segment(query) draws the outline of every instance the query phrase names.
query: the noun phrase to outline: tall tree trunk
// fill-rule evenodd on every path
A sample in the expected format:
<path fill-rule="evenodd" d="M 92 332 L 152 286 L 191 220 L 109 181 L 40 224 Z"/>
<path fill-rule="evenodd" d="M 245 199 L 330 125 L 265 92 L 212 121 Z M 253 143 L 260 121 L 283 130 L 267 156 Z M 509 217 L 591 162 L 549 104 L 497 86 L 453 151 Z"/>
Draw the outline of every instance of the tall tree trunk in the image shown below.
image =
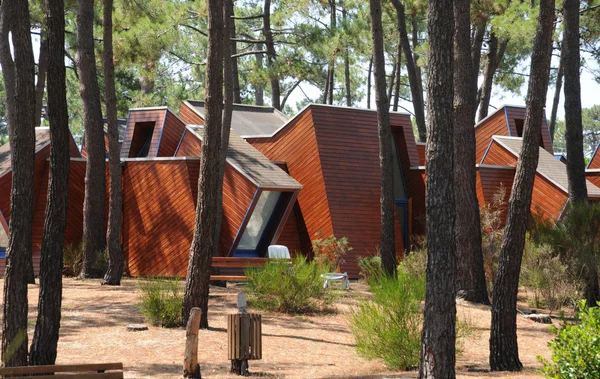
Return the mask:
<path fill-rule="evenodd" d="M 498 270 L 494 285 L 490 344 L 490 366 L 493 371 L 519 371 L 523 368 L 518 355 L 516 321 L 517 311 L 516 306 L 519 278 L 528 218 L 530 213 L 531 200 L 536 169 L 539 157 L 539 144 L 543 112 L 548 84 L 551 55 L 555 0 L 541 0 L 536 33 L 533 48 L 526 106 L 522 147 L 517 166 L 513 185 L 509 201 L 507 221 L 501 246 Z"/>
<path fill-rule="evenodd" d="M 389 83 L 387 87 L 387 94 L 388 104 L 392 96 L 395 83 L 396 75 L 397 59 L 393 62 L 392 71 L 389 78 Z"/>
<path fill-rule="evenodd" d="M 556 123 L 557 113 L 559 103 L 560 99 L 560 94 L 562 90 L 562 86 L 564 69 L 563 55 L 561 50 L 561 56 L 559 62 L 558 70 L 555 85 L 555 90 L 554 94 L 549 127 L 550 134 L 552 142 L 554 140 Z"/>
<path fill-rule="evenodd" d="M 6 114 L 12 158 L 11 162 L 12 176 L 10 211 L 10 231 L 5 270 L 2 331 L 2 365 L 7 366 L 18 366 L 27 365 L 28 356 L 27 317 L 28 308 L 27 291 L 27 273 L 32 252 L 32 230 L 34 191 L 33 180 L 35 145 L 34 113 L 35 101 L 35 69 L 30 31 L 30 17 L 27 0 L 1 1 L 0 8 L 0 63 L 4 80 L 6 109 Z"/>
<path fill-rule="evenodd" d="M 393 155 L 392 146 L 393 140 L 390 123 L 389 108 L 389 103 L 386 93 L 386 81 L 384 47 L 382 23 L 382 10 L 380 0 L 370 0 L 371 29 L 373 48 L 373 60 L 375 84 L 379 142 L 379 160 L 381 172 L 381 220 L 380 251 L 384 272 L 391 277 L 396 275 L 396 262 L 394 220 L 395 204 L 393 186 Z"/>
<path fill-rule="evenodd" d="M 350 69 L 349 46 L 346 44 L 344 54 L 344 73 L 345 81 L 346 101 L 346 105 L 350 108 L 352 105 L 351 82 Z M 344 23 L 344 27 L 346 27 L 347 19 L 347 14 L 345 6 L 342 12 L 343 21 Z"/>
<path fill-rule="evenodd" d="M 453 137 L 453 45 L 454 23 L 452 0 L 429 0 L 428 24 L 429 44 L 429 62 L 427 86 L 429 132 L 427 136 L 426 157 L 426 219 L 427 247 L 426 294 L 419 371 L 419 378 L 455 378 L 455 327 L 456 315 L 455 292 L 456 276 L 455 230 L 454 158 Z"/>
<path fill-rule="evenodd" d="M 230 56 L 237 54 L 237 42 L 232 40 L 235 39 L 237 34 L 236 31 L 235 19 L 233 17 L 235 13 L 234 11 L 235 7 L 234 4 L 234 0 L 227 0 L 228 8 L 229 6 L 228 13 L 230 16 L 226 20 L 229 33 L 231 40 L 229 41 L 230 45 L 229 52 Z M 235 57 L 231 62 L 231 67 L 233 99 L 233 103 L 241 104 L 241 91 L 239 79 L 238 61 Z"/>
<path fill-rule="evenodd" d="M 327 73 L 325 81 L 325 85 L 323 93 L 322 104 L 327 104 L 328 100 L 329 92 L 329 88 L 330 82 L 331 70 L 329 66 L 327 72 Z"/>
<path fill-rule="evenodd" d="M 113 8 L 113 0 L 103 0 L 104 4 L 103 17 L 103 66 L 106 97 L 106 112 L 108 124 L 109 152 L 109 167 L 110 185 L 109 212 L 106 241 L 109 261 L 108 268 L 102 283 L 109 285 L 120 285 L 124 267 L 124 258 L 120 239 L 122 212 L 122 182 L 120 160 L 120 153 L 119 134 L 117 120 L 117 103 L 114 74 L 115 70 L 113 54 L 113 24 L 112 20 Z"/>
<path fill-rule="evenodd" d="M 564 26 L 563 49 L 561 56 L 564 66 L 565 123 L 566 127 L 565 138 L 566 142 L 568 183 L 569 195 L 574 202 L 588 202 L 588 197 L 585 173 L 581 101 L 580 68 L 580 54 L 579 1 L 565 0 L 563 4 Z M 590 306 L 595 306 L 600 299 L 600 291 L 598 283 L 597 262 L 593 255 L 586 271 L 586 285 L 584 289 L 584 296 Z"/>
<path fill-rule="evenodd" d="M 489 43 L 489 48 L 487 56 L 487 60 L 484 73 L 484 81 L 482 85 L 479 106 L 478 121 L 483 120 L 488 114 L 488 110 L 490 102 L 494 76 L 501 62 L 509 40 L 504 40 L 498 45 L 499 42 L 497 36 L 492 31 Z"/>
<path fill-rule="evenodd" d="M 367 109 L 371 109 L 371 100 L 372 82 L 372 78 L 373 60 L 373 56 L 371 55 L 369 62 L 368 70 L 367 83 Z"/>
<path fill-rule="evenodd" d="M 191 245 L 182 312 L 183 324 L 187 320 L 193 307 L 199 307 L 202 311 L 200 328 L 208 328 L 208 311 L 209 285 L 211 270 L 211 260 L 216 239 L 218 211 L 219 203 L 219 183 L 224 177 L 219 178 L 222 143 L 223 107 L 223 39 L 224 32 L 223 11 L 223 3 L 219 0 L 208 0 L 208 40 L 205 93 L 206 105 L 204 134 L 200 164 L 200 175 L 198 183 L 198 196 L 194 236 Z"/>
<path fill-rule="evenodd" d="M 332 105 L 333 103 L 335 76 L 336 52 L 331 52 L 333 54 L 329 63 L 329 70 L 330 72 L 328 76 L 329 78 L 329 100 L 328 104 Z M 331 38 L 334 38 L 336 33 L 337 27 L 336 4 L 335 0 L 329 0 L 330 10 L 330 20 Z"/>
<path fill-rule="evenodd" d="M 403 4 L 398 0 L 391 0 L 396 9 L 398 28 L 399 33 L 401 37 L 400 39 L 405 58 L 411 93 L 418 134 L 419 141 L 424 142 L 426 138 L 426 129 L 422 88 L 419 82 L 418 72 L 411 49 L 406 28 L 406 23 L 405 10 Z"/>
<path fill-rule="evenodd" d="M 461 209 L 456 214 L 456 231 L 457 280 L 456 285 L 457 293 L 467 301 L 485 304 L 489 304 L 489 299 L 486 284 L 483 260 L 479 205 L 476 192 L 476 172 L 474 163 L 476 159 L 474 125 L 475 109 L 474 111 L 475 94 L 472 90 L 472 63 L 470 33 L 470 0 L 454 0 L 454 21 L 455 25 L 454 42 L 454 119 L 455 195 L 456 209 Z"/>
<path fill-rule="evenodd" d="M 269 78 L 271 86 L 271 105 L 276 109 L 281 110 L 280 99 L 280 85 L 275 65 L 276 55 L 274 41 L 271 29 L 271 0 L 265 0 L 263 15 L 263 32 L 266 43 L 265 42 L 267 53 L 267 65 L 269 73 Z"/>
<path fill-rule="evenodd" d="M 87 154 L 84 204 L 83 237 L 85 244 L 83 262 L 80 277 L 87 277 L 91 274 L 98 255 L 105 247 L 105 235 L 104 230 L 105 210 L 104 206 L 106 182 L 105 151 L 102 113 L 97 78 L 93 31 L 94 19 L 94 0 L 77 0 L 77 65 L 79 70 L 80 92 L 83 108 L 83 114 Z"/>
<path fill-rule="evenodd" d="M 41 117 L 43 105 L 43 101 L 45 85 L 46 81 L 46 75 L 48 64 L 48 60 L 47 56 L 48 52 L 48 46 L 47 38 L 42 27 L 42 31 L 40 33 L 40 42 L 39 57 L 37 77 L 36 88 L 36 99 L 34 120 L 36 126 L 39 126 L 41 122 Z"/>
<path fill-rule="evenodd" d="M 52 94 L 48 99 L 48 113 L 50 124 L 51 147 L 50 162 L 50 177 L 43 238 L 41 249 L 42 253 L 40 267 L 38 313 L 30 356 L 30 365 L 53 365 L 56 361 L 61 315 L 63 257 L 64 235 L 66 225 L 70 159 L 69 148 L 70 134 L 68 120 L 68 109 L 66 95 L 66 70 L 64 60 L 65 20 L 63 0 L 45 0 L 48 53 L 48 92 Z"/>
<path fill-rule="evenodd" d="M 393 109 L 394 112 L 398 111 L 400 92 L 401 67 L 402 65 L 402 51 L 401 36 L 399 33 L 398 37 L 397 52 L 396 72 L 394 73 L 396 77 L 395 84 L 394 94 Z"/>
<path fill-rule="evenodd" d="M 261 85 L 256 85 L 255 88 L 255 105 L 262 106 L 264 105 L 264 88 L 261 83 Z M 259 53 L 255 55 L 258 69 L 262 69 L 263 67 L 263 53 Z M 262 49 L 262 45 L 258 44 L 256 48 L 260 51 Z"/>
<path fill-rule="evenodd" d="M 486 26 L 487 22 L 480 22 L 475 25 L 475 30 L 474 30 L 471 48 L 472 66 L 472 85 L 471 90 L 476 98 L 475 102 L 471 105 L 474 107 L 473 111 L 473 115 L 475 116 L 479 102 L 479 99 L 476 95 L 478 91 L 478 83 L 479 73 L 481 58 L 481 51 L 485 34 Z"/>
<path fill-rule="evenodd" d="M 411 22 L 412 44 L 412 48 L 416 74 L 419 91 L 421 95 L 421 101 L 423 104 L 423 91 L 422 74 L 421 67 L 417 63 L 419 58 L 419 54 L 417 52 L 417 48 L 419 47 L 418 32 L 418 22 L 416 10 L 411 13 Z"/>

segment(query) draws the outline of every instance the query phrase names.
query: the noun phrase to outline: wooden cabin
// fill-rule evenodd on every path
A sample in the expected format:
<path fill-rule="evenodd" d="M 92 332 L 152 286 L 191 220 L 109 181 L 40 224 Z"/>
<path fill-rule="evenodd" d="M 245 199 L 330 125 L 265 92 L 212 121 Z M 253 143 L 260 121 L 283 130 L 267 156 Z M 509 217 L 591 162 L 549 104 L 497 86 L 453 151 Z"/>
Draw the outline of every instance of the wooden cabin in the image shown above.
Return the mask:
<path fill-rule="evenodd" d="M 561 217 L 568 200 L 568 181 L 566 165 L 540 145 L 539 152 L 539 160 L 536 172 L 532 197 L 531 212 L 543 218 L 551 220 L 557 220 Z M 482 160 L 482 164 L 516 167 L 522 145 L 522 138 L 516 137 L 510 137 L 494 136 Z M 588 179 L 587 183 L 588 197 L 595 201 L 600 200 L 600 189 Z"/>
<path fill-rule="evenodd" d="M 299 239 L 310 240 L 323 236 L 347 237 L 353 249 L 340 269 L 354 277 L 358 277 L 357 257 L 375 254 L 380 240 L 380 178 L 377 116 L 375 111 L 351 108 L 311 104 L 286 123 L 268 134 L 258 129 L 253 136 L 246 135 L 246 140 L 268 158 L 282 166 L 295 179 L 303 185 L 293 216 L 282 232 L 289 240 L 281 239 L 281 243 L 300 248 L 304 243 Z M 409 115 L 400 113 L 391 113 L 391 119 L 394 141 L 390 141 L 394 149 L 394 190 L 396 198 L 396 249 L 400 257 L 409 246 L 411 234 L 418 230 L 418 235 L 424 232 L 424 219 L 420 216 L 424 209 L 424 185 L 420 174 L 409 169 L 420 165 Z M 201 112 L 193 112 L 192 116 L 202 118 Z"/>
<path fill-rule="evenodd" d="M 488 147 L 493 136 L 522 137 L 526 110 L 524 106 L 504 105 L 478 123 L 475 127 L 476 147 L 476 163 L 482 163 L 482 159 Z M 544 115 L 542 123 L 540 146 L 551 154 L 553 154 L 553 149 L 548 126 Z"/>
<path fill-rule="evenodd" d="M 39 266 L 41 254 L 41 245 L 46 203 L 46 198 L 49 168 L 50 144 L 50 132 L 48 127 L 36 127 L 35 132 L 36 137 L 34 171 L 34 220 L 32 233 L 33 239 L 32 251 L 33 259 L 33 263 L 35 274 L 39 273 Z M 8 235 L 8 227 L 10 224 L 10 198 L 12 182 L 12 173 L 10 147 L 9 143 L 0 147 L 0 250 L 5 250 L 2 245 L 8 245 L 8 238 L 3 236 Z M 79 151 L 71 135 L 70 142 L 70 153 L 71 157 L 76 159 L 80 157 Z M 3 273 L 5 268 L 5 257 L 0 253 L 0 273 Z"/>

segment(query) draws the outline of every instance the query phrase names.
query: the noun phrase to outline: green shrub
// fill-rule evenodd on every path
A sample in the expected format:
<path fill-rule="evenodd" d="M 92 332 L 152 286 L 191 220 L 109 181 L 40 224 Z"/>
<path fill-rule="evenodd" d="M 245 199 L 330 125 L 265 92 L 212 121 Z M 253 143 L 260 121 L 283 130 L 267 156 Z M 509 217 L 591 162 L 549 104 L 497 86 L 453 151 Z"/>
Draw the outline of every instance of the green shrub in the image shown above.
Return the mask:
<path fill-rule="evenodd" d="M 67 245 L 63 251 L 63 275 L 68 276 L 78 276 L 81 271 L 85 247 L 86 243 L 83 241 L 79 243 Z M 103 276 L 108 267 L 108 255 L 106 251 L 102 251 L 97 254 L 96 259 L 92 267 L 92 271 L 87 274 L 93 278 L 98 278 Z"/>
<path fill-rule="evenodd" d="M 382 269 L 381 256 L 379 255 L 372 256 L 362 257 L 358 259 L 357 263 L 360 270 L 360 274 L 364 277 L 367 282 L 379 276 L 383 273 Z"/>
<path fill-rule="evenodd" d="M 318 238 L 312 241 L 312 248 L 314 253 L 315 261 L 330 268 L 330 270 L 335 272 L 341 264 L 345 263 L 344 257 L 349 251 L 353 250 L 347 238 L 343 237 L 339 239 L 332 235 L 326 238 L 321 238 L 321 233 L 320 232 L 316 234 Z"/>
<path fill-rule="evenodd" d="M 399 267 L 403 266 L 406 271 L 411 275 L 415 277 L 420 279 L 425 280 L 426 275 L 427 259 L 427 253 L 426 246 L 424 246 L 405 255 L 405 256 Z"/>
<path fill-rule="evenodd" d="M 151 324 L 169 328 L 182 326 L 181 313 L 183 302 L 183 297 L 181 283 L 179 279 L 158 279 L 151 278 L 138 280 L 139 285 L 142 292 L 141 301 L 141 311 Z"/>
<path fill-rule="evenodd" d="M 581 302 L 579 308 L 579 322 L 571 325 L 566 325 L 560 329 L 553 328 L 557 334 L 556 338 L 548 344 L 552 351 L 552 361 L 547 361 L 541 357 L 537 357 L 544 366 L 541 372 L 546 378 L 569 379 L 587 379 L 600 378 L 600 308 L 596 307 L 586 308 L 585 302 Z"/>
<path fill-rule="evenodd" d="M 328 288 L 323 288 L 323 281 L 322 274 L 329 272 L 329 268 L 313 261 L 308 263 L 304 256 L 296 256 L 290 265 L 288 260 L 270 260 L 263 267 L 246 269 L 247 281 L 246 288 L 250 305 L 258 309 L 288 313 L 298 313 L 316 311 L 328 306 L 334 299 L 333 291 Z"/>
<path fill-rule="evenodd" d="M 537 307 L 546 306 L 550 311 L 554 311 L 564 305 L 574 305 L 574 302 L 578 295 L 577 281 L 572 279 L 567 265 L 561 262 L 560 257 L 549 244 L 536 244 L 528 235 L 525 246 L 520 279 L 522 285 L 533 291 L 534 296 L 532 306 Z"/>
<path fill-rule="evenodd" d="M 425 277 L 414 276 L 401 264 L 398 270 L 397 278 L 390 278 L 384 275 L 379 276 L 370 282 L 370 288 L 373 294 L 372 299 L 364 299 L 357 307 L 353 309 L 350 318 L 350 327 L 356 340 L 356 346 L 358 353 L 368 359 L 382 359 L 387 368 L 394 369 L 411 369 L 418 365 L 421 340 L 421 328 L 422 318 L 421 303 L 425 295 Z"/>

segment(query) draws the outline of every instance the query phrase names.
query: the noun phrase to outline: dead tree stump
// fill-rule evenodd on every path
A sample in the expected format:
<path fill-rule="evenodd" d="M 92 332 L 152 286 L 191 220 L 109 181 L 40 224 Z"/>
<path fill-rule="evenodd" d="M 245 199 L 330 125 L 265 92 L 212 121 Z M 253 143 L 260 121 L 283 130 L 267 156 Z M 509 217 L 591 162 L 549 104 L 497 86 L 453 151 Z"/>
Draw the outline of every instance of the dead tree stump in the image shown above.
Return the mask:
<path fill-rule="evenodd" d="M 184 369 L 183 378 L 201 378 L 201 373 L 198 361 L 198 336 L 201 314 L 201 308 L 192 308 L 186 328 L 186 339 L 184 359 Z"/>

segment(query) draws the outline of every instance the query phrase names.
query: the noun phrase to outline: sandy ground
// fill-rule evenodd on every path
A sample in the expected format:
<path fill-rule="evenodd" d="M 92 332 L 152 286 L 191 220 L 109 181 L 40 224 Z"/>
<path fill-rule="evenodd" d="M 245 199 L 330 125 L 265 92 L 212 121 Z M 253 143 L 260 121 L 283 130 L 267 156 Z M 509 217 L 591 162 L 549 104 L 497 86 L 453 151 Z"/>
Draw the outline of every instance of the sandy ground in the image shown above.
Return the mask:
<path fill-rule="evenodd" d="M 57 363 L 124 362 L 125 378 L 181 378 L 185 335 L 184 329 L 165 329 L 151 326 L 148 331 L 128 332 L 124 329 L 130 324 L 145 322 L 138 308 L 140 294 L 135 280 L 126 279 L 120 287 L 99 286 L 99 280 L 86 280 L 64 279 L 63 315 Z M 353 283 L 351 289 L 338 301 L 336 313 L 323 315 L 290 316 L 273 313 L 263 313 L 263 360 L 250 362 L 250 370 L 253 376 L 297 378 L 416 378 L 416 372 L 396 372 L 386 370 L 381 362 L 364 360 L 355 353 L 353 337 L 347 325 L 347 313 L 357 297 L 364 296 L 366 286 Z M 472 333 L 462 344 L 461 351 L 457 358 L 457 373 L 459 378 L 539 378 L 537 356 L 549 357 L 550 353 L 547 343 L 552 337 L 548 326 L 518 318 L 519 354 L 525 369 L 519 373 L 496 373 L 480 372 L 488 369 L 488 349 L 490 314 L 489 308 L 460 303 L 457 315 L 471 325 Z M 199 358 L 203 377 L 210 378 L 237 377 L 228 373 L 226 319 L 227 314 L 236 312 L 236 297 L 241 285 L 231 285 L 228 289 L 212 287 L 209 318 L 210 330 L 200 330 Z M 29 285 L 29 337 L 31 341 L 37 310 L 38 285 Z"/>

